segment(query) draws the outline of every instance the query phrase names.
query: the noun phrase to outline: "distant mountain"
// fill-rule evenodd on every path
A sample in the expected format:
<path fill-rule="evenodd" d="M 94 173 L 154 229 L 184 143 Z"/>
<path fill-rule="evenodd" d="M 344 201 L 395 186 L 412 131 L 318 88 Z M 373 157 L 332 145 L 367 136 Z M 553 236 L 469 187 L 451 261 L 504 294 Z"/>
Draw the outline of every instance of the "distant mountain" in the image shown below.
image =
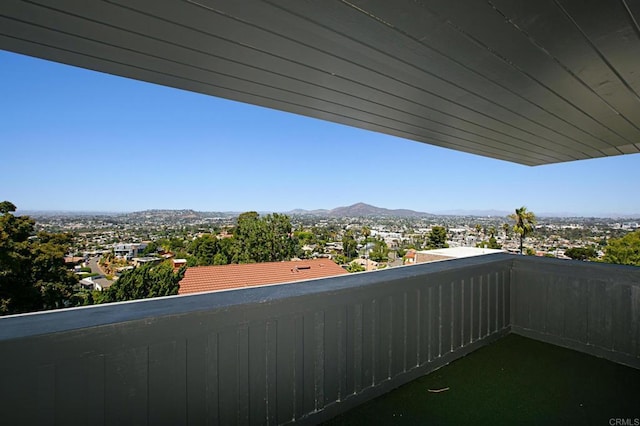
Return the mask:
<path fill-rule="evenodd" d="M 513 213 L 509 211 L 495 210 L 468 210 L 457 209 L 453 210 L 445 210 L 436 212 L 435 214 L 440 215 L 463 216 L 480 216 L 503 217 Z"/>
<path fill-rule="evenodd" d="M 308 215 L 312 215 L 334 217 L 379 217 L 383 216 L 392 217 L 416 217 L 433 216 L 432 214 L 405 209 L 389 209 L 378 207 L 363 203 L 357 203 L 350 206 L 339 207 L 329 210 L 322 209 L 316 210 L 310 210 L 298 209 L 287 212 L 287 214 Z"/>

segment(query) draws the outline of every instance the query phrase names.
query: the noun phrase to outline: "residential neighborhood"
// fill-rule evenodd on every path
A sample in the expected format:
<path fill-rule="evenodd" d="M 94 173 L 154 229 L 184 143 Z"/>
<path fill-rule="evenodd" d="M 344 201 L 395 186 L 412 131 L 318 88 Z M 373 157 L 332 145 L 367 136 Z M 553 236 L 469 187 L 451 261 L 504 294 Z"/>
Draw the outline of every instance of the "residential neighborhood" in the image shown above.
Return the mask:
<path fill-rule="evenodd" d="M 507 217 L 489 216 L 445 216 L 423 215 L 398 217 L 365 215 L 361 216 L 327 216 L 308 214 L 291 214 L 290 219 L 296 245 L 295 254 L 283 262 L 198 266 L 189 246 L 205 236 L 212 236 L 218 241 L 232 239 L 239 214 L 227 213 L 205 213 L 188 210 L 154 210 L 124 214 L 78 215 L 35 215 L 37 228 L 57 232 L 71 232 L 74 244 L 66 260 L 80 276 L 82 285 L 87 289 L 100 290 L 108 288 L 123 272 L 143 265 L 170 261 L 174 268 L 189 267 L 181 284 L 180 294 L 255 285 L 297 281 L 350 272 L 368 271 L 501 252 L 519 254 L 519 240 L 513 231 L 513 224 Z M 565 252 L 574 248 L 592 248 L 596 258 L 602 256 L 607 239 L 620 237 L 640 227 L 637 219 L 618 219 L 543 217 L 538 219 L 532 232 L 524 241 L 524 254 L 569 259 Z M 443 231 L 443 242 L 438 248 L 429 246 L 429 237 L 434 229 Z M 284 274 L 255 273 L 263 267 L 284 271 Z M 320 275 L 309 273 L 308 265 L 315 265 L 312 271 L 322 271 Z M 195 284 L 208 276 L 210 284 Z"/>

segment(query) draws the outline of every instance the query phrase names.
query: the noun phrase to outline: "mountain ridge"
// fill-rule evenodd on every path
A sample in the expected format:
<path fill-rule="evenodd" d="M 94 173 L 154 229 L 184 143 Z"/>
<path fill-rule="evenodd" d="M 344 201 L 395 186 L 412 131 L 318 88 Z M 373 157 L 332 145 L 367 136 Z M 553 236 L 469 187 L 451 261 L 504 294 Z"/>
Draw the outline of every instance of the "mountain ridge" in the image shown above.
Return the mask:
<path fill-rule="evenodd" d="M 311 210 L 297 209 L 284 213 L 286 214 L 309 215 L 335 217 L 367 217 L 371 216 L 376 217 L 384 216 L 391 217 L 418 217 L 435 216 L 430 213 L 416 211 L 408 209 L 389 209 L 375 206 L 361 202 L 352 205 L 337 207 L 329 210 L 323 209 Z"/>

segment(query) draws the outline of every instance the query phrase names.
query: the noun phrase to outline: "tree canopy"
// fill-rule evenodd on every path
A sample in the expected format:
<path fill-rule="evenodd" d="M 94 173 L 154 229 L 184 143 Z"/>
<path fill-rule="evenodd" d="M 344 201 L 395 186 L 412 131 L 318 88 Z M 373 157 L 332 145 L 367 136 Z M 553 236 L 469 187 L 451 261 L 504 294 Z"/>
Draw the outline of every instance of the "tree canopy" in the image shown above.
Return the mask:
<path fill-rule="evenodd" d="M 434 226 L 429 233 L 427 238 L 428 240 L 428 249 L 448 248 L 447 239 L 447 231 L 444 227 L 440 226 Z"/>
<path fill-rule="evenodd" d="M 629 265 L 640 266 L 640 230 L 636 230 L 618 239 L 609 239 L 609 240 L 605 249 L 605 253 L 602 259 L 602 262 Z"/>
<path fill-rule="evenodd" d="M 247 212 L 239 215 L 237 226 L 234 233 L 234 253 L 233 262 L 238 263 L 269 262 L 288 260 L 296 255 L 296 241 L 293 235 L 291 222 L 288 216 L 275 213 L 267 215 L 261 218 L 257 212 Z"/>
<path fill-rule="evenodd" d="M 389 249 L 386 243 L 381 239 L 375 239 L 374 245 L 369 254 L 369 258 L 377 262 L 387 261 L 388 257 Z"/>
<path fill-rule="evenodd" d="M 355 258 L 357 255 L 357 242 L 355 238 L 354 234 L 352 230 L 347 230 L 344 234 L 342 238 L 343 252 L 345 257 L 349 260 Z"/>
<path fill-rule="evenodd" d="M 70 234 L 57 234 L 42 232 L 35 235 L 35 222 L 27 216 L 16 216 L 11 213 L 17 209 L 11 202 L 3 201 L 0 205 L 0 315 L 28 312 L 66 307 L 71 305 L 77 279 L 74 274 L 66 269 L 63 257 L 69 248 L 72 238 Z"/>
<path fill-rule="evenodd" d="M 164 262 L 160 264 L 148 264 L 126 271 L 107 289 L 96 295 L 95 300 L 98 303 L 106 303 L 174 295 L 178 294 L 179 284 L 183 277 L 186 269 L 184 266 L 176 272 L 170 263 Z"/>
<path fill-rule="evenodd" d="M 578 260 L 585 260 L 596 257 L 597 254 L 595 249 L 592 247 L 573 247 L 565 250 L 565 255 L 573 259 Z"/>

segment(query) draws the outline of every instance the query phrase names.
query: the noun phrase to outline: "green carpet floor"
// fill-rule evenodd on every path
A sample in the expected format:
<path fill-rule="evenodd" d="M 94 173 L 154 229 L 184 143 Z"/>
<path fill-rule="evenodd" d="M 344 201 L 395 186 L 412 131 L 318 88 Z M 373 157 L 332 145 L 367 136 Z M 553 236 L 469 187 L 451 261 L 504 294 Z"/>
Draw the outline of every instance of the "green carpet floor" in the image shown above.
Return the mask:
<path fill-rule="evenodd" d="M 495 343 L 480 349 L 434 372 L 354 409 L 326 423 L 328 425 L 460 425 L 477 424 L 496 425 L 500 424 L 521 425 L 615 425 L 616 419 L 621 419 L 631 425 L 640 425 L 640 371 L 602 359 L 511 334 Z M 430 390 L 447 388 L 447 391 L 431 394 Z"/>

